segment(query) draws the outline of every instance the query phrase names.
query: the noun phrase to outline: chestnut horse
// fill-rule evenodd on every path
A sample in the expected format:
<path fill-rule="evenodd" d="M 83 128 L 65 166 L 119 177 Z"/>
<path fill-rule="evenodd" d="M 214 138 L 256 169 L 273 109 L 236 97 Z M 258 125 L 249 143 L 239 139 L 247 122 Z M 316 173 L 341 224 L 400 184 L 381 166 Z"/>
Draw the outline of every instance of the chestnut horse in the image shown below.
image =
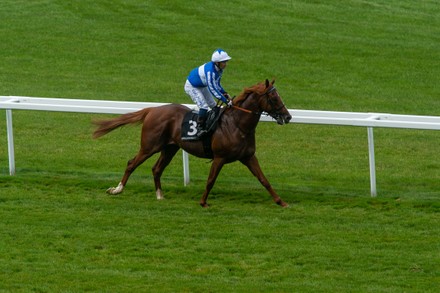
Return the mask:
<path fill-rule="evenodd" d="M 274 81 L 270 82 L 266 79 L 265 83 L 260 83 L 245 89 L 239 96 L 234 99 L 232 107 L 225 109 L 211 138 L 211 155 L 206 153 L 202 141 L 186 141 L 181 139 L 181 126 L 184 116 L 190 109 L 182 105 L 172 104 L 157 107 L 147 108 L 132 113 L 128 113 L 112 119 L 93 122 L 98 126 L 92 137 L 97 138 L 123 125 L 135 123 L 143 123 L 141 138 L 141 146 L 137 155 L 129 161 L 122 179 L 117 187 L 110 188 L 106 191 L 111 194 L 117 194 L 122 192 L 131 174 L 137 167 L 154 154 L 160 152 L 160 156 L 152 169 L 156 191 L 157 199 L 163 199 L 160 177 L 164 170 L 180 148 L 197 157 L 213 159 L 205 190 L 200 201 L 201 207 L 208 207 L 207 199 L 219 173 L 224 165 L 238 160 L 245 165 L 267 190 L 277 204 L 284 207 L 288 206 L 276 193 L 264 175 L 255 154 L 255 130 L 262 113 L 266 113 L 272 117 L 281 125 L 289 122 L 292 118 L 282 101 L 274 85 Z"/>

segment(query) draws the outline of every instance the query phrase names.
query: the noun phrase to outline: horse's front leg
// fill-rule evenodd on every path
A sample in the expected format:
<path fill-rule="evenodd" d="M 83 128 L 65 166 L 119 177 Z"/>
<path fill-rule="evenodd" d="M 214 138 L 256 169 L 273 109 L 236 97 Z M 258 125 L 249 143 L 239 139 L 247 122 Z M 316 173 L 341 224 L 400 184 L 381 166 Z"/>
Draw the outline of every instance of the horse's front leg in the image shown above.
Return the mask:
<path fill-rule="evenodd" d="M 247 166 L 248 168 L 252 173 L 268 191 L 272 197 L 275 202 L 279 205 L 283 207 L 288 207 L 288 204 L 283 201 L 275 191 L 263 173 L 260 166 L 258 161 L 255 155 L 254 155 L 249 158 L 240 160 L 243 164 Z"/>
<path fill-rule="evenodd" d="M 225 162 L 222 158 L 214 158 L 213 162 L 212 163 L 209 175 L 204 193 L 200 201 L 200 205 L 205 208 L 209 206 L 207 203 L 207 199 L 210 192 L 213 187 L 218 176 Z"/>

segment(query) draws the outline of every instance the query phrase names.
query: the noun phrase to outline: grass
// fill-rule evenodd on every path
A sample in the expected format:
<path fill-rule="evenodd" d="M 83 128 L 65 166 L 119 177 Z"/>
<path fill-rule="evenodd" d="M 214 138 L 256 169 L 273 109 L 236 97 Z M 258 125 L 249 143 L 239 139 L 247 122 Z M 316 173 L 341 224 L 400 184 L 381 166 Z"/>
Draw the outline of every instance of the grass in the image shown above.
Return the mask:
<path fill-rule="evenodd" d="M 439 213 L 440 163 L 438 159 L 439 132 L 389 129 L 375 129 L 378 198 L 369 197 L 367 134 L 364 128 L 296 124 L 279 127 L 272 123 L 261 123 L 257 129 L 257 155 L 267 177 L 280 196 L 292 206 L 284 210 L 274 204 L 265 190 L 242 165 L 232 163 L 223 169 L 209 199 L 212 208 L 202 210 L 198 205 L 209 169 L 209 161 L 190 157 L 191 184 L 183 188 L 180 152 L 164 173 L 163 184 L 166 201 L 155 200 L 151 169 L 156 157 L 148 161 L 134 173 L 124 193 L 118 197 L 108 197 L 103 191 L 119 181 L 126 163 L 138 150 L 139 127 L 128 127 L 97 140 L 91 140 L 92 127 L 90 120 L 108 115 L 13 111 L 17 176 L 8 176 L 6 147 L 0 149 L 0 292 L 98 291 L 111 292 L 395 292 L 436 292 L 440 284 L 439 263 Z M 215 47 L 222 47 L 233 57 L 223 78 L 224 87 L 235 95 L 243 88 L 267 78 L 277 77 L 277 87 L 288 108 L 430 115 L 439 115 L 439 4 L 433 1 L 250 1 L 82 1 L 7 1 L 0 3 L 0 59 L 0 95 L 10 95 L 190 103 L 183 91 L 183 83 L 189 70 L 207 60 Z M 0 145 L 6 145 L 5 112 L 0 114 Z"/>
<path fill-rule="evenodd" d="M 120 197 L 108 197 L 102 193 L 97 193 L 95 186 L 108 184 L 110 180 L 96 180 L 87 184 L 80 176 L 52 176 L 43 183 L 36 179 L 13 178 L 5 188 L 8 195 L 2 197 L 2 229 L 3 233 L 2 242 L 2 274 L 9 277 L 2 284 L 2 289 L 32 291 L 207 291 L 327 291 L 431 291 L 433 282 L 438 281 L 438 256 L 434 253 L 438 248 L 438 225 L 425 225 L 438 216 L 439 204 L 431 201 L 405 200 L 296 193 L 288 196 L 290 202 L 295 204 L 289 209 L 281 209 L 254 191 L 244 195 L 235 188 L 223 183 L 216 185 L 222 192 L 215 192 L 211 200 L 212 208 L 205 210 L 198 207 L 195 201 L 196 187 L 185 189 L 175 186 L 165 202 L 157 202 L 153 196 L 143 196 L 144 182 L 135 182 L 131 187 L 132 191 Z M 21 185 L 27 186 L 26 190 L 15 188 Z"/>
<path fill-rule="evenodd" d="M 3 288 L 14 290 L 55 291 L 77 290 L 108 291 L 246 291 L 334 291 L 378 291 L 429 291 L 438 274 L 438 258 L 432 253 L 438 249 L 438 225 L 425 225 L 438 215 L 439 204 L 431 201 L 403 200 L 306 194 L 295 194 L 287 197 L 294 205 L 289 209 L 280 209 L 255 191 L 247 196 L 237 194 L 237 188 L 221 183 L 216 187 L 223 192 L 213 194 L 211 210 L 199 209 L 192 195 L 197 188 L 191 186 L 189 191 L 175 186 L 165 202 L 158 202 L 151 196 L 139 195 L 146 185 L 139 181 L 130 186 L 137 192 L 128 192 L 122 197 L 108 197 L 102 193 L 96 193 L 95 186 L 109 184 L 108 180 L 97 180 L 88 184 L 79 176 L 61 176 L 61 181 L 54 174 L 43 183 L 36 179 L 12 178 L 4 189 L 11 192 L 2 197 L 2 231 L 8 231 L 2 238 L 2 274 L 15 277 L 2 283 Z M 21 184 L 28 186 L 26 191 L 16 189 Z M 17 225 L 17 212 L 20 216 Z"/>

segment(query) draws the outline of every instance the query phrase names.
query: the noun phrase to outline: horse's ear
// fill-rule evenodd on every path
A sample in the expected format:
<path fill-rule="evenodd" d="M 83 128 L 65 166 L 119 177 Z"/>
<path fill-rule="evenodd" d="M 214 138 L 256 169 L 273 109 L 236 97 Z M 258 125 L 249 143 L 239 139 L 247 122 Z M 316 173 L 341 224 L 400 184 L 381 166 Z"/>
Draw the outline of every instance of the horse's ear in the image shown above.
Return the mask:
<path fill-rule="evenodd" d="M 272 85 L 273 86 L 275 82 L 275 79 L 273 79 L 271 83 Z"/>
<path fill-rule="evenodd" d="M 266 88 L 268 88 L 270 84 L 268 79 L 266 79 L 265 84 Z"/>

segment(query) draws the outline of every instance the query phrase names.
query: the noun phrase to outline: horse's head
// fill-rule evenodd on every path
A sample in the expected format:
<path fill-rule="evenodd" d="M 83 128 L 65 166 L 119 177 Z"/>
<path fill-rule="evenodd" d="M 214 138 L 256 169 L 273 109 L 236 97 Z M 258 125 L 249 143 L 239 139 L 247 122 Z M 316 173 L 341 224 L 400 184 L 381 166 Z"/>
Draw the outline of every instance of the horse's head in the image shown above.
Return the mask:
<path fill-rule="evenodd" d="M 261 96 L 259 105 L 262 112 L 266 112 L 273 118 L 277 121 L 278 124 L 282 125 L 289 122 L 292 118 L 289 112 L 286 108 L 277 90 L 274 86 L 275 79 L 271 83 L 266 78 L 265 84 L 265 88 Z"/>
<path fill-rule="evenodd" d="M 242 111 L 259 115 L 266 113 L 276 120 L 278 124 L 282 125 L 289 122 L 292 118 L 289 112 L 286 108 L 277 90 L 273 85 L 275 81 L 270 82 L 266 79 L 265 83 L 260 83 L 248 88 L 245 88 L 243 92 L 234 100 L 233 107 Z"/>

